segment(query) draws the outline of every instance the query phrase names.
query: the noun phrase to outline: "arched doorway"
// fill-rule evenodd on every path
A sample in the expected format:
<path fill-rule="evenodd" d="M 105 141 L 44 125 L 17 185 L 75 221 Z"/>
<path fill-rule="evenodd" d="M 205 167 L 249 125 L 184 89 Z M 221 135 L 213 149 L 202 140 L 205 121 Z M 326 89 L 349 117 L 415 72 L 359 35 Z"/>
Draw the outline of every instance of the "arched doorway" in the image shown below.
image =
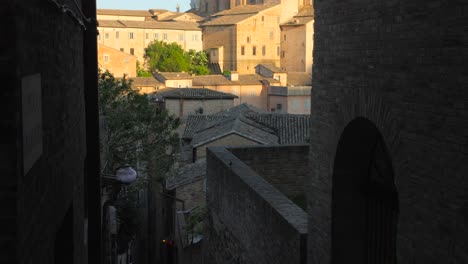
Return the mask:
<path fill-rule="evenodd" d="M 398 212 L 398 197 L 394 181 L 394 175 L 390 158 L 381 134 L 372 122 L 364 118 L 356 118 L 344 130 L 339 141 L 335 158 L 332 184 L 332 263 L 396 264 L 396 232 Z"/>

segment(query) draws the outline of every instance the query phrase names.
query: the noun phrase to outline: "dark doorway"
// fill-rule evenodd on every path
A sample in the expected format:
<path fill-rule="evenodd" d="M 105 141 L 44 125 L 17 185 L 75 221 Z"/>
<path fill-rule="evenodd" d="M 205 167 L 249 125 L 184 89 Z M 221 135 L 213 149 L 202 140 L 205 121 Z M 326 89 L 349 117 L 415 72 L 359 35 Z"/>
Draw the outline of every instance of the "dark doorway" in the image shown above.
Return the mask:
<path fill-rule="evenodd" d="M 372 122 L 364 118 L 356 118 L 344 130 L 339 142 L 335 158 L 332 185 L 332 263 L 396 264 L 396 232 L 398 212 L 398 197 L 394 181 L 394 175 L 390 158 L 381 134 Z"/>
<path fill-rule="evenodd" d="M 74 247 L 73 224 L 73 205 L 67 211 L 62 223 L 57 232 L 55 238 L 54 259 L 54 263 L 58 264 L 65 263 L 74 264 Z"/>

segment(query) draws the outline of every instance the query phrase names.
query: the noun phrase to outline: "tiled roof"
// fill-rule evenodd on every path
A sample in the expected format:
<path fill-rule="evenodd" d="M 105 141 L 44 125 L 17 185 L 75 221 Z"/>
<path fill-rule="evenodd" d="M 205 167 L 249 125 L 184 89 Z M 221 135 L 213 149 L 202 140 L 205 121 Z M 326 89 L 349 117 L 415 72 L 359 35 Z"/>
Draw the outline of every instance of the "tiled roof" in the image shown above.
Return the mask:
<path fill-rule="evenodd" d="M 184 72 L 158 72 L 155 74 L 159 77 L 160 76 L 165 80 L 174 80 L 187 79 L 191 79 L 193 78 L 191 74 Z"/>
<path fill-rule="evenodd" d="M 236 24 L 253 16 L 257 14 L 255 13 L 253 13 L 251 14 L 236 15 L 230 16 L 222 16 L 213 18 L 213 19 L 202 24 L 201 26 L 211 26 L 228 25 L 232 25 Z"/>
<path fill-rule="evenodd" d="M 225 119 L 225 116 L 205 115 L 190 115 L 187 117 L 186 126 L 182 136 L 183 139 L 190 139 L 192 138 L 194 133 L 199 130 L 205 127 L 207 123 L 214 122 Z"/>
<path fill-rule="evenodd" d="M 239 81 L 235 81 L 232 83 L 236 83 L 244 85 L 248 85 L 261 84 L 260 80 L 261 81 L 264 80 L 268 80 L 269 82 L 273 84 L 276 83 L 280 83 L 279 81 L 273 78 L 265 78 L 257 74 L 239 74 Z"/>
<path fill-rule="evenodd" d="M 312 84 L 312 75 L 304 72 L 288 72 L 287 80 L 288 84 L 288 85 L 301 86 L 311 86 Z"/>
<path fill-rule="evenodd" d="M 194 76 L 192 83 L 194 86 L 213 85 L 260 85 L 262 80 L 268 80 L 272 84 L 279 84 L 279 81 L 273 78 L 265 78 L 260 75 L 256 74 L 239 74 L 239 81 L 232 81 L 222 75 L 216 75 Z"/>
<path fill-rule="evenodd" d="M 201 29 L 196 22 L 184 21 L 121 21 L 126 27 L 131 28 L 140 28 L 155 29 L 159 29 L 190 30 L 201 31 Z"/>
<path fill-rule="evenodd" d="M 194 76 L 192 80 L 192 84 L 195 86 L 212 85 L 228 85 L 232 84 L 232 82 L 222 75 L 202 75 L 198 76 Z"/>
<path fill-rule="evenodd" d="M 237 117 L 243 115 L 259 113 L 268 113 L 266 111 L 249 104 L 244 103 L 227 109 L 217 113 L 213 115 L 218 116 L 233 116 Z"/>
<path fill-rule="evenodd" d="M 124 24 L 117 20 L 98 20 L 98 27 L 102 27 L 119 28 L 124 28 L 126 27 L 125 24 Z"/>
<path fill-rule="evenodd" d="M 165 29 L 180 30 L 184 30 L 201 31 L 201 29 L 196 22 L 184 21 L 162 21 L 164 22 L 154 20 L 152 19 L 143 21 L 113 20 L 98 20 L 98 27 L 125 28 L 134 28 L 157 29 Z"/>
<path fill-rule="evenodd" d="M 256 142 L 266 145 L 277 144 L 278 142 L 278 138 L 273 130 L 247 118 L 241 116 L 239 117 L 227 117 L 216 122 L 212 122 L 206 127 L 195 132 L 193 136 L 192 144 L 193 148 L 202 145 L 222 137 L 232 134 L 236 134 Z"/>
<path fill-rule="evenodd" d="M 179 187 L 192 183 L 203 178 L 206 174 L 206 159 L 202 159 L 194 163 L 192 163 L 178 168 L 174 171 L 170 173 L 170 174 L 166 179 L 166 187 L 169 191 Z"/>
<path fill-rule="evenodd" d="M 226 9 L 213 15 L 213 16 L 230 15 L 250 14 L 254 13 L 258 13 L 267 9 L 280 5 L 276 4 L 270 4 L 268 5 L 242 5 L 234 7 L 230 9 Z"/>
<path fill-rule="evenodd" d="M 163 99 L 179 99 L 183 98 L 184 99 L 230 99 L 239 98 L 235 95 L 221 92 L 204 88 L 166 88 L 158 91 L 154 93 L 156 100 Z"/>
<path fill-rule="evenodd" d="M 242 104 L 237 106 L 213 115 L 192 115 L 188 117 L 186 127 L 182 137 L 185 139 L 193 139 L 192 145 L 203 143 L 210 138 L 214 138 L 231 131 L 235 128 L 246 133 L 254 133 L 249 131 L 246 127 L 254 128 L 256 135 L 262 135 L 266 137 L 265 141 L 269 141 L 271 145 L 274 140 L 269 134 L 273 133 L 278 139 L 278 144 L 299 144 L 306 143 L 306 139 L 309 137 L 310 115 L 301 115 L 287 114 L 269 113 L 247 104 Z M 246 118 L 251 120 L 255 122 L 246 121 Z M 239 120 L 236 124 L 232 122 Z"/>
<path fill-rule="evenodd" d="M 202 24 L 202 26 L 208 26 L 229 25 L 234 25 L 255 15 L 262 11 L 266 10 L 273 7 L 280 6 L 278 5 L 249 5 L 243 6 L 237 6 L 230 9 L 226 9 L 222 11 L 212 15 L 208 21 Z"/>
<path fill-rule="evenodd" d="M 106 15 L 125 16 L 150 16 L 152 15 L 149 10 L 127 10 L 109 9 L 96 9 L 97 15 Z"/>
<path fill-rule="evenodd" d="M 306 143 L 309 137 L 310 129 L 310 115 L 277 114 L 273 113 L 267 114 L 254 114 L 245 116 L 263 125 L 274 129 L 279 138 L 279 144 L 301 144 Z"/>
<path fill-rule="evenodd" d="M 161 86 L 165 85 L 153 77 L 134 77 L 129 79 L 133 80 L 132 81 L 132 84 L 135 86 Z"/>

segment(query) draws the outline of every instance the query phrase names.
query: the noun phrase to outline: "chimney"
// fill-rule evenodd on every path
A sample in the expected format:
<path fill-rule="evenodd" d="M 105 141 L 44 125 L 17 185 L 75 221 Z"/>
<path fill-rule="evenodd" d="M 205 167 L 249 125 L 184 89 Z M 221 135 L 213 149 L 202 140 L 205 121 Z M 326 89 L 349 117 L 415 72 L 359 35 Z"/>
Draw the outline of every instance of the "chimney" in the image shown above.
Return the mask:
<path fill-rule="evenodd" d="M 231 71 L 230 78 L 231 81 L 237 81 L 239 80 L 239 76 L 238 72 L 234 71 Z"/>
<path fill-rule="evenodd" d="M 176 6 L 176 12 L 179 13 L 180 11 L 180 6 L 178 3 Z"/>

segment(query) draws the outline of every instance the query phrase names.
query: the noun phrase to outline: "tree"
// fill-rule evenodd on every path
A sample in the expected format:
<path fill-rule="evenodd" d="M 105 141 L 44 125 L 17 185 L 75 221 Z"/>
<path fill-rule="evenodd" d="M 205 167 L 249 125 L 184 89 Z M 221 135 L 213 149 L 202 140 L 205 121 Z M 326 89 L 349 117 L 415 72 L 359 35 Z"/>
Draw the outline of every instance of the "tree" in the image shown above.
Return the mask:
<path fill-rule="evenodd" d="M 210 73 L 210 72 L 208 68 L 208 57 L 205 51 L 198 51 L 198 52 L 192 49 L 190 51 L 185 54 L 188 58 L 190 67 L 190 72 L 195 74 L 198 75 L 206 75 Z"/>
<path fill-rule="evenodd" d="M 145 71 L 143 67 L 140 65 L 139 61 L 136 61 L 136 69 L 137 77 L 152 77 L 152 76 L 151 72 L 147 71 Z"/>
<path fill-rule="evenodd" d="M 131 86 L 131 80 L 128 80 L 125 76 L 121 79 L 117 79 L 107 71 L 99 74 L 99 105 L 100 115 L 105 118 L 105 129 L 103 135 L 102 147 L 106 157 L 107 167 L 113 169 L 120 165 L 129 164 L 136 167 L 138 161 L 151 163 L 167 156 L 166 152 L 166 148 L 177 149 L 178 139 L 178 135 L 174 132 L 179 124 L 179 120 L 173 116 L 169 115 L 167 111 L 158 109 L 156 105 L 151 103 L 148 99 L 146 95 L 139 94 L 137 89 Z"/>
<path fill-rule="evenodd" d="M 148 188 L 152 182 L 160 183 L 176 159 L 172 150 L 178 149 L 179 136 L 174 131 L 179 125 L 179 120 L 165 111 L 158 109 L 156 105 L 150 102 L 146 96 L 138 93 L 137 89 L 133 88 L 130 81 L 125 76 L 121 79 L 116 79 L 110 72 L 99 73 L 99 110 L 103 127 L 101 135 L 101 152 L 104 159 L 104 169 L 106 173 L 113 174 L 116 168 L 127 164 L 136 169 L 139 176 L 138 180 L 127 187 L 122 191 L 118 190 L 115 203 L 119 224 L 117 239 L 121 251 L 135 235 L 138 227 L 138 213 L 136 201 L 140 190 Z"/>
<path fill-rule="evenodd" d="M 185 53 L 181 46 L 176 43 L 168 43 L 161 41 L 155 41 L 151 43 L 146 47 L 144 56 L 150 72 L 158 71 L 167 72 L 188 72 L 199 75 L 209 74 L 207 54 L 203 51 L 196 52 L 195 50 L 191 50 Z"/>
<path fill-rule="evenodd" d="M 184 55 L 184 52 L 180 45 L 176 43 L 168 43 L 161 41 L 154 41 L 148 45 L 148 46 L 145 50 L 145 54 L 144 56 L 148 64 L 149 70 L 152 72 L 157 70 L 165 72 L 174 72 L 189 71 L 189 64 Z"/>

